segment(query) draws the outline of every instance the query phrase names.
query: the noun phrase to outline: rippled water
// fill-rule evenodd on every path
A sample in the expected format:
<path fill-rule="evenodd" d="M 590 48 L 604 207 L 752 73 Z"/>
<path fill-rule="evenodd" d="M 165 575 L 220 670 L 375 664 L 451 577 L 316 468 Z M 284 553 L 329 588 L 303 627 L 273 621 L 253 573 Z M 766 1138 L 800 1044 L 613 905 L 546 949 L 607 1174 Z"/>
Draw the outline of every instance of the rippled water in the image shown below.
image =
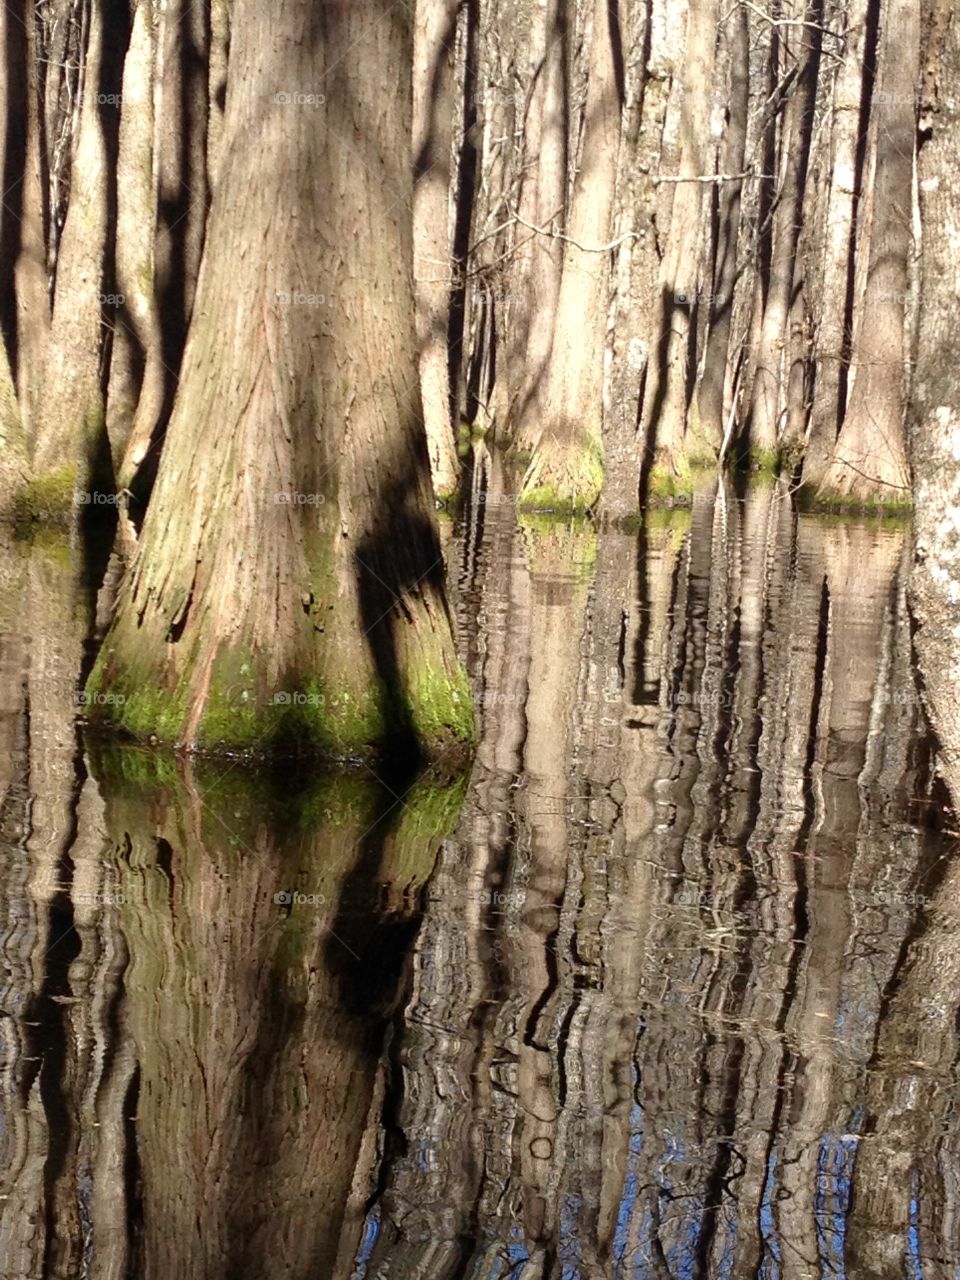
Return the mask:
<path fill-rule="evenodd" d="M 0 1005 L 0 1254 L 5 1277 L 382 1280 L 764 1277 L 936 1278 L 960 1276 L 958 1030 L 960 1002 L 960 859 L 915 686 L 904 592 L 906 529 L 804 516 L 771 489 L 650 516 L 638 536 L 518 516 L 496 478 L 460 528 L 446 527 L 451 589 L 479 708 L 481 744 L 470 778 L 325 776 L 302 764 L 255 777 L 230 762 L 183 767 L 146 749 L 84 739 L 75 699 L 98 620 L 88 572 L 58 544 L 8 545 L 0 569 L 0 754 L 3 941 Z"/>

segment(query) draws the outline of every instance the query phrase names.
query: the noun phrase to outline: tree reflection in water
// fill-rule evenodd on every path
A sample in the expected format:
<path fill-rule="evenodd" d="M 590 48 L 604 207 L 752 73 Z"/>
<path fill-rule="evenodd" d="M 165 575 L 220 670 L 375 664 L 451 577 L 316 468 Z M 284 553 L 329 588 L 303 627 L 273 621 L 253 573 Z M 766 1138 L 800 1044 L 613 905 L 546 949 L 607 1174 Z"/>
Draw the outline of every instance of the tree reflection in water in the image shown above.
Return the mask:
<path fill-rule="evenodd" d="M 517 517 L 494 467 L 485 498 L 446 544 L 463 643 L 477 692 L 482 741 L 469 780 L 328 777 L 302 765 L 257 778 L 236 763 L 178 765 L 147 750 L 86 741 L 74 724 L 74 695 L 93 622 L 92 597 L 50 547 L 10 547 L 0 585 L 0 721 L 4 930 L 0 1240 L 5 1276 L 262 1278 L 689 1277 L 952 1277 L 958 1265 L 957 1011 L 960 1006 L 960 871 L 916 689 L 904 590 L 906 527 L 807 517 L 770 487 L 648 516 L 638 534 Z"/>

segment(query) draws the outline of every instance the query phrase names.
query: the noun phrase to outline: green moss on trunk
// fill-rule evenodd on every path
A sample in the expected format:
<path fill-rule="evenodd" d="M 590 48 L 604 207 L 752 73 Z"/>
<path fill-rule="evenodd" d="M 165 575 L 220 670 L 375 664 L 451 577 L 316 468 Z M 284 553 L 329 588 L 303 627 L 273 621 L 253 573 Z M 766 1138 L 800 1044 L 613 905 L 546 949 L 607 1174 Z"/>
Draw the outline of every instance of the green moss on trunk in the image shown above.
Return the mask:
<path fill-rule="evenodd" d="M 574 444 L 566 444 L 549 435 L 542 440 L 529 462 L 521 485 L 519 506 L 521 510 L 533 512 L 541 511 L 563 516 L 582 515 L 592 510 L 599 500 L 603 481 L 603 453 L 597 437 L 588 433 L 580 434 Z"/>
<path fill-rule="evenodd" d="M 73 519 L 76 511 L 76 495 L 78 472 L 76 463 L 68 463 L 56 469 L 28 479 L 14 495 L 12 509 L 14 523 L 24 525 L 37 521 L 43 521 L 67 524 Z"/>

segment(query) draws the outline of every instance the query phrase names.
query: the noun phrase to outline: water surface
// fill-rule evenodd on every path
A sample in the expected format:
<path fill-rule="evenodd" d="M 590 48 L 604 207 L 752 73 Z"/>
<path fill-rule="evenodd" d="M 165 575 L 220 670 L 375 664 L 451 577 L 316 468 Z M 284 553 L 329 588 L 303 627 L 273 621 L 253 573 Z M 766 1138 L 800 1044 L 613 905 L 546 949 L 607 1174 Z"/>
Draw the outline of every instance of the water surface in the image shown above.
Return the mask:
<path fill-rule="evenodd" d="M 650 516 L 637 536 L 518 515 L 495 475 L 467 519 L 445 529 L 452 599 L 477 700 L 482 739 L 470 777 L 331 776 L 304 764 L 254 774 L 232 761 L 182 766 L 148 748 L 86 739 L 78 693 L 97 629 L 96 570 L 55 542 L 7 545 L 0 572 L 0 864 L 3 943 L 0 1004 L 0 1253 L 5 1278 L 424 1280 L 929 1278 L 958 1277 L 960 861 L 916 687 L 905 595 L 906 527 L 804 516 L 770 488 Z"/>

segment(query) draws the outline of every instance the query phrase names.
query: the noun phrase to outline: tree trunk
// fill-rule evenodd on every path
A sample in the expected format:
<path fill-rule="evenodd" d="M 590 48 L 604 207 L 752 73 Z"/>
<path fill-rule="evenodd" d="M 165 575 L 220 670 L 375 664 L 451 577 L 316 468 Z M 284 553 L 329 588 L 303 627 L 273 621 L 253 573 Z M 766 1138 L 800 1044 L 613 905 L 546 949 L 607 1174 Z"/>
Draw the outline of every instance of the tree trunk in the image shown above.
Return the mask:
<path fill-rule="evenodd" d="M 723 182 L 719 188 L 718 211 L 719 231 L 710 305 L 710 327 L 706 345 L 704 368 L 697 396 L 695 433 L 705 446 L 718 451 L 724 432 L 724 384 L 730 349 L 730 340 L 734 293 L 738 272 L 737 258 L 741 204 L 742 181 Z M 720 173 L 739 174 L 744 170 L 749 103 L 749 24 L 746 6 L 738 5 L 728 19 L 723 37 L 729 44 L 730 80 L 728 116 L 720 156 Z"/>
<path fill-rule="evenodd" d="M 145 488 L 149 489 L 156 472 L 159 440 L 171 413 L 196 294 L 208 209 L 207 147 L 208 143 L 210 30 L 206 7 L 187 0 L 172 0 L 162 13 L 158 34 L 157 92 L 154 103 L 155 135 L 153 144 L 156 218 L 151 287 L 153 303 L 142 388 L 118 479 L 121 486 L 132 487 L 142 467 Z"/>
<path fill-rule="evenodd" d="M 861 180 L 861 104 L 864 88 L 869 0 L 855 0 L 848 10 L 843 58 L 833 88 L 832 167 L 823 252 L 822 283 L 816 351 L 816 382 L 808 444 L 802 472 L 805 484 L 819 484 L 832 455 L 843 414 L 848 353 L 848 332 L 852 317 L 852 284 L 854 213 Z"/>
<path fill-rule="evenodd" d="M 539 437 L 523 481 L 521 501 L 530 507 L 558 510 L 585 510 L 595 505 L 602 484 L 602 405 L 605 322 L 609 297 L 610 255 L 607 243 L 610 232 L 621 104 L 622 56 L 617 6 L 609 0 L 594 0 L 585 114 L 580 165 L 574 184 L 564 248 L 557 316 L 550 356 L 539 393 L 530 404 L 539 424 Z"/>
<path fill-rule="evenodd" d="M 710 149 L 710 118 L 718 7 L 717 0 L 691 0 L 688 10 L 684 56 L 680 129 L 681 149 L 672 202 L 668 240 L 658 282 L 659 308 L 655 333 L 650 344 L 651 360 L 648 368 L 642 420 L 656 439 L 655 471 L 650 481 L 657 484 L 657 471 L 664 471 L 668 477 L 685 477 L 689 464 L 685 447 L 686 424 L 691 378 L 689 363 L 692 321 L 698 304 L 700 253 L 703 233 L 706 187 L 694 179 L 705 175 Z"/>
<path fill-rule="evenodd" d="M 135 11 L 130 44 L 124 64 L 123 99 L 117 165 L 117 213 L 115 264 L 117 306 L 111 356 L 107 409 L 107 427 L 115 469 L 120 471 L 142 388 L 146 353 L 158 337 L 154 293 L 154 235 L 156 223 L 156 192 L 154 178 L 154 97 L 156 89 L 156 58 L 155 13 L 153 0 L 141 0 Z"/>
<path fill-rule="evenodd" d="M 413 91 L 414 255 L 420 383 L 434 491 L 441 501 L 454 495 L 459 483 L 459 469 L 452 426 L 447 348 L 451 287 L 450 195 L 455 78 L 453 60 L 457 20 L 457 0 L 416 0 Z"/>
<path fill-rule="evenodd" d="M 120 28 L 119 0 L 93 0 L 84 65 L 79 131 L 71 172 L 69 205 L 57 255 L 53 314 L 38 394 L 33 439 L 33 478 L 56 488 L 64 513 L 75 512 L 74 494 L 111 483 L 101 371 L 104 324 L 112 324 L 117 302 L 106 273 L 118 125 L 119 70 L 125 33 Z"/>
<path fill-rule="evenodd" d="M 654 18 L 645 7 L 634 5 L 624 9 L 625 83 L 617 165 L 613 239 L 618 243 L 613 253 L 613 289 L 607 327 L 603 424 L 604 482 L 601 500 L 604 517 L 633 519 L 637 512 L 642 451 L 638 429 L 646 339 L 650 329 L 649 306 L 658 271 L 653 214 L 653 180 L 659 148 L 659 127 L 662 123 L 663 80 L 648 74 L 645 62 Z"/>
<path fill-rule="evenodd" d="M 833 457 L 818 491 L 819 499 L 905 503 L 909 498 L 909 477 L 904 436 L 905 382 L 904 314 L 908 284 L 908 260 L 912 247 L 911 206 L 916 127 L 916 97 L 920 39 L 920 13 L 916 0 L 888 0 L 883 19 L 880 89 L 875 96 L 877 114 L 876 159 L 868 269 L 859 340 L 853 354 L 857 374 Z"/>
<path fill-rule="evenodd" d="M 11 64 L 7 90 L 11 98 L 19 92 L 24 99 L 22 132 L 12 127 L 13 104 L 11 100 L 5 158 L 4 187 L 16 201 L 10 209 L 3 209 L 5 249 L 14 263 L 13 273 L 16 302 L 15 354 L 10 361 L 29 444 L 33 446 L 36 403 L 42 383 L 42 366 L 50 331 L 51 317 L 46 262 L 46 208 L 41 157 L 37 35 L 35 23 L 27 20 L 33 7 L 24 1 L 19 6 L 23 16 L 11 9 L 6 9 L 7 40 Z M 22 136 L 22 150 L 13 151 L 13 138 Z"/>
<path fill-rule="evenodd" d="M 780 142 L 781 179 L 773 221 L 773 243 L 769 282 L 757 347 L 749 432 L 750 455 L 763 467 L 775 467 L 786 387 L 785 350 L 788 343 L 791 298 L 811 136 L 820 51 L 820 32 L 803 25 L 785 29 L 794 33 L 790 38 L 798 68 L 797 80 L 785 109 Z M 805 23 L 821 24 L 824 0 L 805 0 L 790 11 Z"/>
<path fill-rule="evenodd" d="M 517 246 L 510 266 L 509 291 L 500 303 L 508 320 L 505 369 L 511 401 L 515 444 L 521 453 L 532 453 L 541 432 L 542 384 L 549 361 L 558 305 L 563 258 L 563 243 L 551 235 L 531 231 L 531 226 L 550 231 L 564 224 L 567 187 L 567 134 L 565 112 L 566 38 L 565 4 L 560 0 L 543 0 L 537 6 L 531 44 L 529 100 L 524 115 L 524 149 L 533 172 L 522 171 L 518 213 L 523 221 L 517 229 Z"/>
<path fill-rule="evenodd" d="M 918 623 L 915 644 L 924 680 L 924 699 L 942 746 L 941 769 L 951 789 L 954 805 L 960 809 L 960 519 L 960 368 L 955 349 L 955 309 L 960 283 L 960 179 L 955 162 L 960 144 L 960 105 L 955 94 L 960 78 L 960 17 L 947 0 L 935 0 L 931 5 L 936 29 L 944 31 L 942 51 L 936 50 L 932 69 L 939 83 L 924 86 L 924 123 L 933 132 L 920 151 L 920 184 L 924 231 L 920 325 L 913 402 L 911 449 L 914 481 L 915 563 L 911 584 L 911 607 Z"/>
<path fill-rule="evenodd" d="M 97 714 L 137 732 L 200 748 L 295 747 L 346 756 L 392 739 L 415 740 L 426 753 L 461 747 L 473 737 L 469 688 L 457 661 L 446 603 L 417 378 L 413 297 L 410 158 L 412 29 L 403 5 L 285 0 L 267 9 L 257 0 L 238 0 L 233 15 L 224 152 L 181 382 L 138 552 L 90 683 L 115 697 L 96 702 Z"/>

